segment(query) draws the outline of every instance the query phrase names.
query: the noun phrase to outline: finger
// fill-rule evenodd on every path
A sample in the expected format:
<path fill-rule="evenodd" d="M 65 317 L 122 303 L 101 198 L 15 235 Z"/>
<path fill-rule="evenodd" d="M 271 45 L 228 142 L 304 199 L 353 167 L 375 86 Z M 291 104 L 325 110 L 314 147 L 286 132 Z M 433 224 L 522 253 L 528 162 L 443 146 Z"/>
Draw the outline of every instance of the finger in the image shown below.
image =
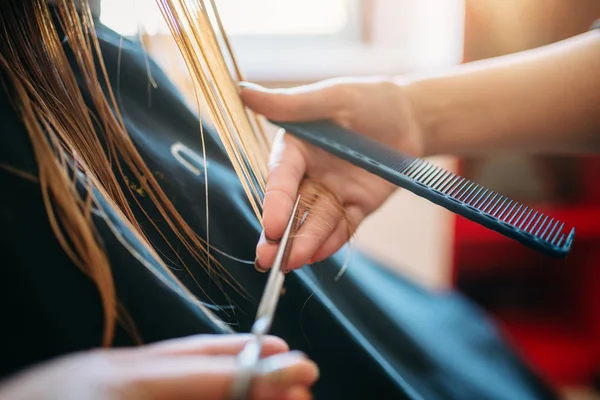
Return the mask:
<path fill-rule="evenodd" d="M 315 253 L 310 261 L 311 263 L 323 261 L 335 253 L 351 238 L 355 231 L 356 227 L 364 218 L 364 214 L 358 207 L 346 207 L 344 219 L 339 223 L 335 230 L 323 244 Z"/>
<path fill-rule="evenodd" d="M 299 353 L 292 352 L 290 353 L 276 355 L 262 360 L 259 364 L 259 376 L 253 383 L 252 391 L 256 398 L 271 398 L 271 396 L 280 400 L 282 394 L 288 392 L 292 389 L 299 387 L 307 388 L 313 385 L 319 377 L 319 371 L 317 366 L 312 362 Z"/>
<path fill-rule="evenodd" d="M 279 400 L 311 400 L 313 397 L 309 389 L 305 387 L 301 386 L 297 386 L 285 392 Z"/>
<path fill-rule="evenodd" d="M 337 200 L 328 195 L 321 193 L 316 195 L 309 205 L 308 213 L 303 223 L 295 235 L 289 259 L 286 269 L 290 270 L 299 268 L 306 264 L 336 229 L 343 217 L 343 209 L 341 209 Z M 309 183 L 306 188 L 302 188 L 301 193 L 307 197 L 316 192 Z"/>
<path fill-rule="evenodd" d="M 127 394 L 140 398 L 156 400 L 170 399 L 219 400 L 228 397 L 239 367 L 235 357 L 225 356 L 169 356 L 157 358 L 150 363 L 146 359 L 128 366 L 127 374 L 131 383 L 127 388 Z M 297 386 L 310 387 L 318 377 L 318 369 L 315 364 L 297 353 L 284 353 L 259 361 L 259 374 L 253 381 L 250 399 L 263 400 L 281 398 L 284 393 Z"/>
<path fill-rule="evenodd" d="M 315 193 L 319 193 L 318 187 L 305 181 L 300 190 L 301 195 L 306 199 L 311 199 L 308 201 L 310 209 L 306 218 L 295 236 L 287 266 L 284 267 L 288 270 L 297 269 L 306 264 L 334 231 L 335 231 L 343 216 L 343 210 L 340 209 L 336 200 L 327 195 L 321 194 L 315 197 Z M 270 268 L 280 245 L 263 239 L 259 244 L 257 251 L 258 258 L 260 261 L 260 267 L 264 270 Z M 303 217 L 300 211 L 299 217 Z"/>
<path fill-rule="evenodd" d="M 272 265 L 273 258 L 265 258 L 269 253 L 262 255 L 260 248 L 269 243 L 277 242 L 283 234 L 296 200 L 299 186 L 306 168 L 305 160 L 302 150 L 302 145 L 299 140 L 280 131 L 275 139 L 269 162 L 270 170 L 267 179 L 266 191 L 263 206 L 263 222 L 264 232 L 257 246 L 258 264 L 263 265 Z"/>
<path fill-rule="evenodd" d="M 267 89 L 258 85 L 247 83 L 240 83 L 240 95 L 244 103 L 254 111 L 276 121 L 302 121 L 333 118 L 344 108 L 350 94 L 345 90 L 346 86 L 337 84 L 335 80 L 330 80 L 288 89 Z"/>
<path fill-rule="evenodd" d="M 149 355 L 168 355 L 172 356 L 181 355 L 234 355 L 238 354 L 252 337 L 252 335 L 246 334 L 239 334 L 237 335 L 198 335 L 177 339 L 170 340 L 147 346 L 145 348 Z M 262 356 L 265 357 L 281 353 L 289 352 L 289 347 L 286 342 L 279 338 L 272 336 L 267 336 L 263 338 Z"/>

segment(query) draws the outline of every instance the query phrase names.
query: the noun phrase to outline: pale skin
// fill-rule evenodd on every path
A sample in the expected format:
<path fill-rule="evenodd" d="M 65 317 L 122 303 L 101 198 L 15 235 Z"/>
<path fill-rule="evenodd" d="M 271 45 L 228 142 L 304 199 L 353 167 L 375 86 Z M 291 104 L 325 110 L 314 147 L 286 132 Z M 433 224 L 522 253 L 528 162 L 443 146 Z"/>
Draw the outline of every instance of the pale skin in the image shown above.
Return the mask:
<path fill-rule="evenodd" d="M 248 107 L 271 119 L 282 121 L 299 121 L 328 119 L 415 156 L 450 155 L 486 155 L 513 151 L 535 153 L 588 153 L 600 151 L 600 30 L 595 30 L 552 45 L 529 51 L 459 66 L 443 73 L 427 76 L 406 76 L 398 78 L 337 79 L 285 90 L 269 90 L 250 84 L 242 84 L 241 97 Z M 346 218 L 335 208 L 330 199 L 317 198 L 312 218 L 302 225 L 295 240 L 288 267 L 296 270 L 308 263 L 317 262 L 329 257 L 341 247 L 360 223 L 389 197 L 396 188 L 375 176 L 326 153 L 284 132 L 279 132 L 273 145 L 263 213 L 264 231 L 257 246 L 257 265 L 267 270 L 273 261 L 277 246 L 298 193 L 313 193 L 305 178 L 321 182 L 331 190 L 345 210 Z"/>
<path fill-rule="evenodd" d="M 236 357 L 250 337 L 246 335 L 201 335 L 133 348 L 104 350 L 96 350 L 65 356 L 27 370 L 5 381 L 0 386 L 0 400 L 19 399 L 23 400 L 46 399 L 151 400 L 220 400 L 228 398 L 230 388 L 238 370 Z M 286 343 L 276 337 L 267 337 L 264 344 L 258 375 L 253 382 L 250 400 L 307 400 L 312 398 L 309 389 L 319 376 L 315 365 L 301 354 L 290 351 Z"/>

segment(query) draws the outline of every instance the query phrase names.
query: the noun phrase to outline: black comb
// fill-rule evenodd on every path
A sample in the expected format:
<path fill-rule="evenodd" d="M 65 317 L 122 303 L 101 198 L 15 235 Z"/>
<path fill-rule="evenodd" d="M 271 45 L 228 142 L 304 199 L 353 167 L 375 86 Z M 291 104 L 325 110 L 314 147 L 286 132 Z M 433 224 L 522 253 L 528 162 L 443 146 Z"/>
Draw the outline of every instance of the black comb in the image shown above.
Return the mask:
<path fill-rule="evenodd" d="M 421 159 L 406 155 L 369 138 L 341 127 L 328 121 L 320 121 L 295 123 L 271 121 L 295 136 L 372 173 L 392 183 L 466 218 L 553 257 L 562 258 L 566 257 L 571 247 L 575 232 L 574 228 L 568 229 L 562 222 L 483 187 Z"/>

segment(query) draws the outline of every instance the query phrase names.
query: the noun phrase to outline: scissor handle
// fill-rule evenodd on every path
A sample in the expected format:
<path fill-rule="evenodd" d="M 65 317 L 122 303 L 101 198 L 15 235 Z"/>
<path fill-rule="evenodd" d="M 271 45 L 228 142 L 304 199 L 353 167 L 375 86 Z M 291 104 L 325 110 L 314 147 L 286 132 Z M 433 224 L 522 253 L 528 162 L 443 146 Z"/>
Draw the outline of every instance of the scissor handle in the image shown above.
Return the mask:
<path fill-rule="evenodd" d="M 238 355 L 238 362 L 239 370 L 231 387 L 230 396 L 231 400 L 246 400 L 248 396 L 257 365 L 260 359 L 260 355 L 262 350 L 263 335 L 255 335 L 244 347 Z"/>

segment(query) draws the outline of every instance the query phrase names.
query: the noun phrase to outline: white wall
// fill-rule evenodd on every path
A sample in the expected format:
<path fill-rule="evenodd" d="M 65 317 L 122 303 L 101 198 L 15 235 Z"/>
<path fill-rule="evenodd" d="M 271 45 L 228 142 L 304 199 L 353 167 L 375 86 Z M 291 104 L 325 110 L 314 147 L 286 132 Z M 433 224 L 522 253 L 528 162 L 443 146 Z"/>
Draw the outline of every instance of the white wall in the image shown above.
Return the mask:
<path fill-rule="evenodd" d="M 458 63 L 461 59 L 464 28 L 464 0 L 371 0 L 374 4 L 373 40 L 375 45 L 405 52 L 413 60 L 414 64 L 423 68 L 428 67 L 437 68 Z"/>
<path fill-rule="evenodd" d="M 398 191 L 386 204 L 363 224 L 357 233 L 355 242 L 357 246 L 388 265 L 395 270 L 414 279 L 422 284 L 432 287 L 447 287 L 451 277 L 452 253 L 453 217 L 449 212 L 406 191 Z M 412 58 L 412 64 L 418 69 L 439 69 L 458 64 L 461 60 L 464 28 L 464 0 L 373 0 L 375 4 L 375 22 L 373 28 L 373 40 L 376 46 L 386 47 L 393 51 L 401 49 Z M 455 169 L 455 161 L 447 158 L 437 158 L 434 162 L 448 169 Z"/>

